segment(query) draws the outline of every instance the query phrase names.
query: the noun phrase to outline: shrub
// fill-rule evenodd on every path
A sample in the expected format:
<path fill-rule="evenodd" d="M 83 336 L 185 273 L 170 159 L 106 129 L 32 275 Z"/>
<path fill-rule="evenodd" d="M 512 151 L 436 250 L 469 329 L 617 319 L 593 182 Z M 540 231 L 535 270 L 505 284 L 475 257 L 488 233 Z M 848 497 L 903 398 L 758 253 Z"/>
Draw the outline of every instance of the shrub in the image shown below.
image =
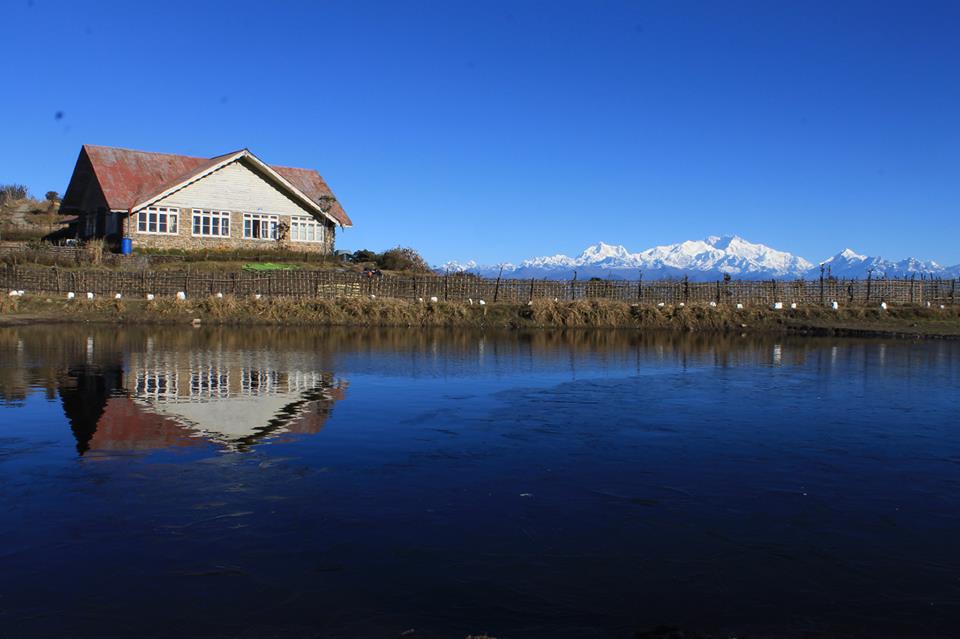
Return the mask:
<path fill-rule="evenodd" d="M 25 199 L 29 196 L 29 191 L 25 185 L 17 184 L 8 184 L 6 185 L 0 185 L 0 204 L 10 201 Z"/>
<path fill-rule="evenodd" d="M 422 256 L 413 248 L 396 247 L 383 253 L 378 261 L 378 265 L 382 268 L 397 271 L 428 272 L 431 270 L 429 266 Z"/>

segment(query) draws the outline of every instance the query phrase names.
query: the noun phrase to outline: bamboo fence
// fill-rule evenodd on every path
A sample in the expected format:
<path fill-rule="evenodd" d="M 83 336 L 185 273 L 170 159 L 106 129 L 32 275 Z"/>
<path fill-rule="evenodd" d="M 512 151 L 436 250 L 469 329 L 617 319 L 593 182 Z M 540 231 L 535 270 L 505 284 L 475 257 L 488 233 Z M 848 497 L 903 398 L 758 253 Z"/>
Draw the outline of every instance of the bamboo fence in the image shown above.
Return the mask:
<path fill-rule="evenodd" d="M 857 279 L 849 280 L 826 278 L 815 280 L 723 280 L 714 282 L 598 280 L 486 279 L 464 274 L 436 275 L 393 275 L 370 277 L 355 271 L 317 270 L 282 270 L 266 272 L 199 272 L 186 269 L 177 271 L 68 269 L 30 265 L 0 265 L 0 290 L 63 295 L 72 291 L 79 297 L 89 292 L 99 296 L 119 294 L 126 296 L 172 296 L 182 292 L 191 297 L 221 294 L 238 296 L 255 295 L 303 298 L 376 297 L 416 300 L 458 301 L 522 303 L 533 300 L 558 300 L 604 299 L 643 304 L 664 304 L 771 305 L 775 303 L 806 305 L 828 305 L 834 301 L 846 306 L 868 306 L 876 304 L 953 305 L 957 302 L 958 280 L 926 279 Z"/>

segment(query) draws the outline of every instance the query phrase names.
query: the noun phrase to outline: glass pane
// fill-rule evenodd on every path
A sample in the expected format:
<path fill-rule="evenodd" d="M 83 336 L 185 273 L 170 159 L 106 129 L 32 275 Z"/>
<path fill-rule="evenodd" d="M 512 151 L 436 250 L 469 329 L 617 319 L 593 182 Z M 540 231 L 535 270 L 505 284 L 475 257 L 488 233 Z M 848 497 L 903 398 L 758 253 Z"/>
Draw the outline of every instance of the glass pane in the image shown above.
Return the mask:
<path fill-rule="evenodd" d="M 178 215 L 174 213 L 168 214 L 169 228 L 169 233 L 178 233 Z"/>

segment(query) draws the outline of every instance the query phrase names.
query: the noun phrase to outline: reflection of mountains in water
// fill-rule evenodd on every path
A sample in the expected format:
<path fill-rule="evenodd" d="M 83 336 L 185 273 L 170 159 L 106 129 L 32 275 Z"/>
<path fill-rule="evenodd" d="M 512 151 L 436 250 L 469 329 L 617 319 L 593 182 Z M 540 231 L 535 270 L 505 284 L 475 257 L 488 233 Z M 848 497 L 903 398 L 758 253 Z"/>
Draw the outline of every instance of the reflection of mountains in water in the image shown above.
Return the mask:
<path fill-rule="evenodd" d="M 334 403 L 343 398 L 346 383 L 334 380 L 332 374 L 311 370 L 306 362 L 275 361 L 269 356 L 252 354 L 226 357 L 218 353 L 200 352 L 147 352 L 130 354 L 123 366 L 84 365 L 70 369 L 61 381 L 59 393 L 81 454 L 91 451 L 131 451 L 195 445 L 204 441 L 217 443 L 227 450 L 244 450 L 256 444 L 286 434 L 310 434 L 320 432 L 329 417 Z"/>

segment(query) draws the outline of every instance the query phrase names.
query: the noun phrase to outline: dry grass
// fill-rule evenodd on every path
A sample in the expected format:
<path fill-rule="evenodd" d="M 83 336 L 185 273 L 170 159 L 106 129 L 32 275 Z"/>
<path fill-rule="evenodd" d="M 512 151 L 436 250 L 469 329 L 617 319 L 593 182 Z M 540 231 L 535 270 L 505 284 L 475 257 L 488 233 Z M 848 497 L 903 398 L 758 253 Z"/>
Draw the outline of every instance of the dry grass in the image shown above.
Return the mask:
<path fill-rule="evenodd" d="M 4 291 L 0 296 L 0 314 L 12 314 L 18 312 L 20 306 L 18 297 L 13 297 L 8 295 L 8 292 Z"/>
<path fill-rule="evenodd" d="M 661 307 L 600 300 L 561 302 L 538 301 L 528 304 L 493 304 L 482 306 L 449 302 L 421 303 L 392 299 L 347 298 L 327 299 L 302 299 L 282 297 L 215 296 L 178 300 L 170 295 L 149 301 L 131 297 L 120 300 L 104 297 L 70 300 L 29 294 L 21 298 L 0 295 L 0 312 L 7 316 L 30 316 L 57 321 L 85 320 L 136 323 L 188 323 L 196 319 L 213 324 L 324 325 L 358 327 L 464 327 L 487 328 L 605 328 L 715 332 L 771 331 L 780 332 L 919 334 L 960 337 L 960 308 L 892 307 L 888 310 L 855 308 L 836 310 L 815 307 L 776 311 L 763 307 L 734 308 L 694 305 Z"/>

